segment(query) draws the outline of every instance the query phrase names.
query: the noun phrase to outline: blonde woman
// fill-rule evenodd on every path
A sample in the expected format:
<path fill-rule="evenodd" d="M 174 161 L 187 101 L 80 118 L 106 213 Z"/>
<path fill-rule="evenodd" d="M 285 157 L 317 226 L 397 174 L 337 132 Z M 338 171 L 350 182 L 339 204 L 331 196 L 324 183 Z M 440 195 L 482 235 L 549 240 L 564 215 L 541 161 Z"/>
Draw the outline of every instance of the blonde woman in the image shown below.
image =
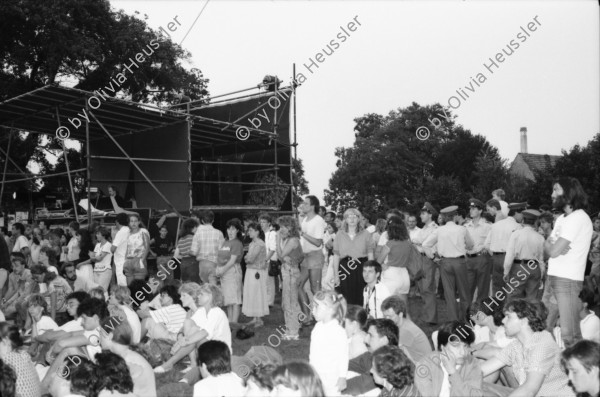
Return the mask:
<path fill-rule="evenodd" d="M 342 226 L 336 235 L 333 248 L 334 255 L 333 259 L 334 275 L 334 284 L 338 292 L 342 294 L 349 304 L 353 304 L 363 306 L 363 290 L 366 284 L 362 275 L 363 270 L 362 264 L 368 260 L 374 260 L 374 245 L 371 234 L 362 227 L 360 220 L 362 215 L 357 209 L 351 208 L 344 212 Z"/>

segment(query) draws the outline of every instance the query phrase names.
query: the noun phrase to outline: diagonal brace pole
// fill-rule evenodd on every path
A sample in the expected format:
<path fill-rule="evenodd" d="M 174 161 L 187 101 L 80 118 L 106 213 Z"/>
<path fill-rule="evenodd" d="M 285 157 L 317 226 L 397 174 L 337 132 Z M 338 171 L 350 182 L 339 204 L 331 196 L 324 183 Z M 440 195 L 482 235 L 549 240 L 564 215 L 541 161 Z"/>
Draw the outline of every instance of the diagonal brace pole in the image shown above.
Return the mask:
<path fill-rule="evenodd" d="M 70 187 L 71 195 L 75 217 L 76 222 L 79 222 L 77 207 L 77 203 L 75 199 L 75 195 L 73 187 L 71 175 L 70 171 L 70 167 L 67 155 L 67 152 L 64 139 L 61 139 L 62 146 L 65 164 L 66 166 L 69 185 Z M 59 111 L 58 106 L 56 109 L 56 113 L 58 125 L 60 128 L 61 126 Z"/>
<path fill-rule="evenodd" d="M 162 193 L 147 176 L 136 163 L 131 158 L 123 148 L 117 141 L 109 132 L 91 111 L 88 112 L 98 124 L 101 128 L 117 147 L 126 157 L 142 176 L 158 194 L 169 207 L 171 209 L 176 212 L 178 216 L 182 216 L 179 212 Z"/>
<path fill-rule="evenodd" d="M 0 189 L 0 208 L 1 206 L 5 184 L 6 175 L 8 163 L 8 155 L 5 160 L 4 168 L 3 172 L 2 185 Z M 10 130 L 9 133 L 9 138 L 8 142 L 7 153 L 10 153 L 10 150 L 12 138 L 12 130 Z"/>

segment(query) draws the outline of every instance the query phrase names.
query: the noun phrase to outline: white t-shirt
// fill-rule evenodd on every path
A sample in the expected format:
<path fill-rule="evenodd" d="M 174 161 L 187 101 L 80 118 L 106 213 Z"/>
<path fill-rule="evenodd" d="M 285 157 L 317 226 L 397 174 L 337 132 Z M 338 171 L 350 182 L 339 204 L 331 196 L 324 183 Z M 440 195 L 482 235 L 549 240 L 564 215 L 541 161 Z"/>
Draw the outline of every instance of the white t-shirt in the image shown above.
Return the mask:
<path fill-rule="evenodd" d="M 238 397 L 245 396 L 245 388 L 242 380 L 238 375 L 233 372 L 228 373 L 215 376 L 210 376 L 197 382 L 194 386 L 193 397 L 213 397 L 217 396 Z"/>
<path fill-rule="evenodd" d="M 13 247 L 12 252 L 21 252 L 21 249 L 30 246 L 28 239 L 24 236 L 23 237 L 22 235 L 17 238 Z"/>
<path fill-rule="evenodd" d="M 64 324 L 57 329 L 64 331 L 65 332 L 71 332 L 82 331 L 83 329 L 79 320 L 78 319 L 74 319 Z"/>
<path fill-rule="evenodd" d="M 138 316 L 132 309 L 125 305 L 118 305 L 124 312 L 126 319 L 130 326 L 132 330 L 132 337 L 131 344 L 139 344 L 141 337 L 141 324 L 140 320 Z"/>
<path fill-rule="evenodd" d="M 100 344 L 100 335 L 98 329 L 95 329 L 90 331 L 84 330 L 83 334 L 88 339 L 89 343 L 85 346 L 88 355 L 93 361 L 96 354 L 102 352 L 102 348 Z"/>
<path fill-rule="evenodd" d="M 79 259 L 80 254 L 80 250 L 79 241 L 77 237 L 71 237 L 67 245 L 67 260 L 73 262 L 77 262 Z"/>
<path fill-rule="evenodd" d="M 42 316 L 38 322 L 36 323 L 38 334 L 38 335 L 42 335 L 47 331 L 53 331 L 59 329 L 59 327 L 56 323 L 51 317 L 47 316 Z"/>
<path fill-rule="evenodd" d="M 583 281 L 587 258 L 590 247 L 593 230 L 593 226 L 589 217 L 582 209 L 574 211 L 566 217 L 564 213 L 556 219 L 554 228 L 549 238 L 550 242 L 554 244 L 559 238 L 563 238 L 569 241 L 570 250 L 565 254 L 548 260 L 548 275 L 579 281 Z"/>
<path fill-rule="evenodd" d="M 381 235 L 378 241 L 377 245 L 380 246 L 385 246 L 389 240 L 389 239 L 387 231 L 384 231 Z"/>
<path fill-rule="evenodd" d="M 326 395 L 341 395 L 340 390 L 337 390 L 337 382 L 340 377 L 345 377 L 348 371 L 349 354 L 346 331 L 334 318 L 326 323 L 319 321 L 314 327 L 311 336 L 309 354 L 309 362 L 320 376 Z"/>
<path fill-rule="evenodd" d="M 97 243 L 95 247 L 94 252 L 95 256 L 99 256 L 102 252 L 107 253 L 101 261 L 95 262 L 94 267 L 94 271 L 101 272 L 111 268 L 111 261 L 112 255 L 111 248 L 112 244 L 108 241 L 103 244 Z"/>
<path fill-rule="evenodd" d="M 365 287 L 363 291 L 363 307 L 366 311 L 367 307 L 369 307 L 367 314 L 376 319 L 384 318 L 383 313 L 381 307 L 382 302 L 391 295 L 388 288 L 380 282 L 374 285 L 374 289 L 370 294 L 369 290 L 369 286 Z"/>
<path fill-rule="evenodd" d="M 270 260 L 276 261 L 278 259 L 276 251 L 276 243 L 277 233 L 275 230 L 271 230 L 265 234 L 265 241 L 266 247 L 269 251 L 273 251 L 275 253 L 271 256 Z"/>
<path fill-rule="evenodd" d="M 506 201 L 500 200 L 499 202 L 501 209 L 501 213 L 505 216 L 503 217 L 507 217 L 510 211 L 508 203 Z"/>
<path fill-rule="evenodd" d="M 375 225 L 371 225 L 366 228 L 366 230 L 370 233 L 374 233 L 376 231 L 376 227 Z"/>
<path fill-rule="evenodd" d="M 600 343 L 600 319 L 595 313 L 591 313 L 581 320 L 580 327 L 583 339 L 587 339 Z"/>
<path fill-rule="evenodd" d="M 113 246 L 117 247 L 114 253 L 114 261 L 116 265 L 123 265 L 125 261 L 127 248 L 127 242 L 129 237 L 130 231 L 127 226 L 124 226 L 119 229 L 114 238 L 112 244 Z"/>
<path fill-rule="evenodd" d="M 306 217 L 302 220 L 301 227 L 302 232 L 316 239 L 323 239 L 324 233 L 327 226 L 326 222 L 319 215 L 315 215 L 309 222 Z M 310 243 L 305 239 L 301 236 L 301 244 L 303 252 L 306 253 L 320 250 L 322 248 L 320 246 L 318 247 Z"/>
<path fill-rule="evenodd" d="M 208 335 L 207 339 L 212 340 L 218 340 L 226 343 L 231 350 L 232 341 L 228 318 L 223 310 L 218 307 L 211 308 L 207 315 L 206 311 L 202 306 L 194 313 L 190 319 L 199 327 L 206 331 Z"/>

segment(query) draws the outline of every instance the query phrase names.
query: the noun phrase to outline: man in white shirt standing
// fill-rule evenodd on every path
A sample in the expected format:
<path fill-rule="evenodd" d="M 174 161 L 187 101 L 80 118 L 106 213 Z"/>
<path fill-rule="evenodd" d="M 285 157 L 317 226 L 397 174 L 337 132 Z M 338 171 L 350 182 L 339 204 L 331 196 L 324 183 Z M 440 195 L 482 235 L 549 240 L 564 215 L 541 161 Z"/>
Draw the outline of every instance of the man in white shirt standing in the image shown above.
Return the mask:
<path fill-rule="evenodd" d="M 325 221 L 318 214 L 320 204 L 318 199 L 314 196 L 308 195 L 300 205 L 300 210 L 305 216 L 301 223 L 300 241 L 304 255 L 304 259 L 301 264 L 301 268 L 300 277 L 298 281 L 298 292 L 301 309 L 307 318 L 311 317 L 308 295 L 303 287 L 310 278 L 310 287 L 313 295 L 321 290 L 322 271 L 324 263 L 324 256 L 321 248 L 326 225 Z"/>
<path fill-rule="evenodd" d="M 113 239 L 111 250 L 112 251 L 115 265 L 115 274 L 118 286 L 127 286 L 126 278 L 123 272 L 123 269 L 126 256 L 127 244 L 130 232 L 128 225 L 129 221 L 129 217 L 125 212 L 117 214 L 115 225 L 116 233 Z"/>
<path fill-rule="evenodd" d="M 407 227 L 408 229 L 410 241 L 414 243 L 418 238 L 421 228 L 417 227 L 417 219 L 415 215 L 411 214 L 408 217 Z"/>
<path fill-rule="evenodd" d="M 591 219 L 584 210 L 588 204 L 587 196 L 577 179 L 568 177 L 561 177 L 554 183 L 552 197 L 554 208 L 564 211 L 564 214 L 557 218 L 552 233 L 544 244 L 545 252 L 549 257 L 548 264 L 548 281 L 546 286 L 557 301 L 558 310 L 560 317 L 561 333 L 565 346 L 569 346 L 581 338 L 581 333 L 579 321 L 579 314 L 582 308 L 582 302 L 577 298 L 582 288 L 587 257 L 590 247 L 593 230 Z M 551 310 L 556 310 L 554 306 L 550 305 Z"/>
<path fill-rule="evenodd" d="M 493 289 L 492 294 L 502 290 L 504 283 L 503 279 L 504 273 L 504 261 L 509 239 L 513 231 L 522 227 L 517 223 L 513 217 L 508 217 L 503 214 L 499 201 L 495 199 L 491 199 L 486 204 L 488 213 L 495 217 L 495 223 L 493 224 L 484 244 L 486 251 L 492 258 L 492 283 Z"/>
<path fill-rule="evenodd" d="M 222 232 L 212 226 L 214 219 L 214 212 L 205 210 L 199 213 L 198 217 L 201 223 L 193 237 L 191 251 L 196 257 L 199 263 L 199 275 L 203 283 L 210 283 L 217 286 L 217 281 L 215 272 L 217 264 L 217 254 L 219 249 L 225 240 Z"/>

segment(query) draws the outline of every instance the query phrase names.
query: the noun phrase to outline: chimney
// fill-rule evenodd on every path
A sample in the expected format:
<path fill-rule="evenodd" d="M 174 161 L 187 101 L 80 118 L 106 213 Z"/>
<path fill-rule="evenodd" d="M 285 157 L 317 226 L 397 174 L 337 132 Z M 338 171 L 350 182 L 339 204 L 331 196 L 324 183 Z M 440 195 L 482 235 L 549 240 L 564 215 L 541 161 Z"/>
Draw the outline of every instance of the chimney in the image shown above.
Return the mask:
<path fill-rule="evenodd" d="M 527 128 L 525 127 L 521 127 L 520 130 L 520 144 L 521 148 L 520 152 L 523 153 L 528 153 L 527 148 Z"/>

